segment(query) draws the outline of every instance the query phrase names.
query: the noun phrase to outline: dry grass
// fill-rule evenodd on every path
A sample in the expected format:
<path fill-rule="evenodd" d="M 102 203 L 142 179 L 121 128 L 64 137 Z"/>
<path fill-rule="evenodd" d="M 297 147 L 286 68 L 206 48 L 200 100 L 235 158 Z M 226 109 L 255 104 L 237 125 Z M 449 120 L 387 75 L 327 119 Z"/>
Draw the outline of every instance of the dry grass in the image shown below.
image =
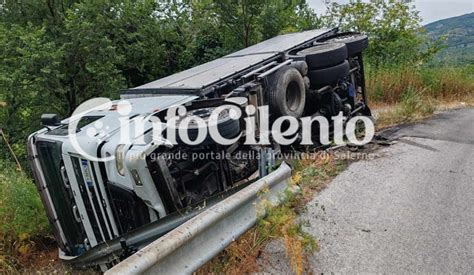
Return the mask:
<path fill-rule="evenodd" d="M 320 190 L 335 176 L 345 168 L 345 162 L 335 159 L 331 153 L 321 152 L 303 155 L 301 159 L 292 161 L 293 171 L 292 184 L 296 184 L 301 188 L 302 192 L 293 195 L 287 194 L 287 200 L 281 205 L 277 207 L 270 207 L 264 203 L 260 206 L 266 210 L 267 215 L 259 221 L 257 225 L 243 235 L 212 260 L 198 270 L 196 274 L 245 274 L 258 272 L 258 258 L 267 243 L 273 239 L 282 240 L 285 245 L 288 260 L 295 274 L 303 274 L 306 261 L 306 254 L 319 249 L 317 241 L 303 230 L 304 221 L 298 220 L 298 215 L 304 208 L 305 204 L 316 192 Z"/>
<path fill-rule="evenodd" d="M 430 117 L 435 112 L 446 111 L 454 109 L 464 108 L 469 107 L 474 107 L 474 102 L 461 102 L 457 101 L 453 102 L 444 102 L 436 101 L 435 105 L 431 105 L 432 110 L 428 112 L 423 112 L 423 110 L 414 112 L 407 117 L 403 115 L 403 105 L 398 104 L 390 106 L 391 105 L 380 105 L 373 109 L 373 114 L 376 119 L 376 129 L 379 130 L 401 124 L 407 123 L 411 123 L 423 120 Z"/>
<path fill-rule="evenodd" d="M 425 68 L 405 67 L 402 66 L 393 68 L 380 68 L 376 70 L 369 68 L 367 78 L 367 89 L 369 94 L 370 104 L 372 109 L 376 110 L 377 124 L 377 128 L 384 128 L 398 124 L 417 121 L 431 116 L 433 112 L 439 109 L 445 109 L 450 106 L 469 106 L 474 104 L 474 67 L 454 68 Z"/>
<path fill-rule="evenodd" d="M 418 68 L 410 66 L 401 66 L 393 68 L 381 68 L 377 69 L 369 68 L 367 72 L 367 88 L 371 103 L 378 104 L 397 104 L 401 102 L 404 96 L 409 90 L 416 91 L 421 97 L 443 102 L 464 101 L 472 101 L 474 93 L 474 67 L 454 68 Z"/>

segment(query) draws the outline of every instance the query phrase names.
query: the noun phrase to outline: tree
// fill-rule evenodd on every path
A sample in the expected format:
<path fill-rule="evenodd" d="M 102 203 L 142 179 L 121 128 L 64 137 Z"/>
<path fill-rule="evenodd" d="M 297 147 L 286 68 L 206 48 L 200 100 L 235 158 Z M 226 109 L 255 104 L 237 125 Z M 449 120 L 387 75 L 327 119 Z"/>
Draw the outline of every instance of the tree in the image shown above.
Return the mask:
<path fill-rule="evenodd" d="M 45 34 L 45 28 L 36 27 L 29 24 L 24 27 L 15 25 L 11 25 L 7 28 L 4 24 L 0 24 L 0 60 L 0 92 L 7 105 L 1 109 L 1 127 L 5 129 L 16 153 L 22 156 L 26 153 L 24 145 L 27 136 L 32 130 L 40 127 L 39 121 L 40 115 L 46 109 L 60 111 L 61 107 L 60 101 L 61 95 L 61 87 L 60 80 L 63 76 L 60 67 L 62 52 L 54 42 L 48 41 Z"/>
<path fill-rule="evenodd" d="M 423 35 L 423 31 L 421 27 L 421 20 L 418 13 L 414 8 L 413 1 L 409 0 L 404 1 L 392 0 L 385 1 L 373 0 L 367 1 L 355 0 L 347 4 L 342 5 L 334 3 L 329 6 L 325 16 L 322 18 L 324 25 L 333 27 L 338 25 L 342 31 L 353 31 L 365 33 L 370 37 L 370 44 L 367 54 L 374 65 L 403 63 L 410 62 L 416 63 L 421 62 L 432 56 L 436 49 L 436 45 L 430 43 L 428 39 Z"/>
<path fill-rule="evenodd" d="M 297 16 L 296 21 L 296 26 L 297 30 L 301 31 L 314 29 L 322 27 L 322 23 L 321 18 L 317 15 L 313 9 L 309 7 L 308 3 L 305 1 L 300 1 L 300 2 L 297 6 L 295 11 Z"/>
<path fill-rule="evenodd" d="M 320 26 L 320 22 L 318 17 L 305 1 L 283 0 L 273 0 L 275 1 L 270 1 L 263 7 L 261 16 L 258 21 L 259 30 L 262 34 L 262 39 L 267 39 L 280 34 L 300 31 L 312 29 L 316 28 Z"/>
<path fill-rule="evenodd" d="M 54 26 L 62 22 L 67 11 L 78 1 L 74 0 L 66 0 L 62 1 L 48 0 L 41 1 L 33 0 L 23 0 L 19 1 L 15 0 L 4 0 L 0 7 L 0 16 L 2 17 L 2 21 L 19 25 L 23 25 L 31 24 L 37 26 L 39 26 L 45 23 L 49 27 Z"/>
<path fill-rule="evenodd" d="M 319 22 L 318 18 L 314 12 L 308 5 L 305 0 L 212 0 L 210 6 L 218 20 L 224 28 L 226 45 L 235 49 L 246 47 L 279 34 L 310 29 L 319 26 Z"/>
<path fill-rule="evenodd" d="M 41 113 L 53 112 L 65 117 L 71 114 L 81 102 L 92 97 L 103 96 L 116 98 L 120 90 L 140 85 L 216 58 L 281 33 L 311 28 L 318 23 L 313 13 L 304 0 L 222 0 L 181 1 L 131 0 L 68 0 L 62 1 L 8 0 L 0 6 L 0 85 L 0 101 L 7 103 L 1 110 L 2 125 L 20 156 L 25 156 L 25 140 L 27 135 L 40 128 L 39 121 Z"/>
<path fill-rule="evenodd" d="M 39 120 L 41 113 L 53 112 L 65 117 L 71 114 L 81 102 L 92 97 L 101 96 L 116 98 L 119 91 L 151 81 L 182 69 L 189 64 L 189 55 L 184 62 L 180 54 L 185 51 L 189 40 L 190 13 L 187 5 L 181 2 L 167 2 L 161 3 L 153 0 L 135 1 L 125 1 L 85 0 L 80 2 L 70 1 L 27 1 L 8 1 L 0 9 L 0 56 L 2 60 L 0 67 L 0 97 L 7 105 L 1 109 L 2 125 L 20 156 L 25 156 L 25 140 L 27 135 L 40 127 Z"/>
<path fill-rule="evenodd" d="M 217 0 L 213 1 L 214 9 L 218 19 L 223 25 L 228 34 L 228 37 L 235 42 L 235 48 L 247 47 L 255 43 L 260 40 L 258 29 L 258 19 L 267 0 Z M 231 39 L 236 38 L 238 39 Z"/>
<path fill-rule="evenodd" d="M 235 48 L 235 44 L 231 43 L 227 44 L 228 39 L 226 39 L 227 32 L 222 30 L 223 29 L 222 22 L 219 20 L 214 8 L 213 0 L 204 0 L 200 1 L 190 1 L 189 7 L 190 13 L 189 23 L 190 23 L 186 29 L 188 41 L 188 43 L 185 51 L 180 54 L 182 63 L 182 67 L 190 67 L 201 64 L 225 55 L 231 52 Z"/>

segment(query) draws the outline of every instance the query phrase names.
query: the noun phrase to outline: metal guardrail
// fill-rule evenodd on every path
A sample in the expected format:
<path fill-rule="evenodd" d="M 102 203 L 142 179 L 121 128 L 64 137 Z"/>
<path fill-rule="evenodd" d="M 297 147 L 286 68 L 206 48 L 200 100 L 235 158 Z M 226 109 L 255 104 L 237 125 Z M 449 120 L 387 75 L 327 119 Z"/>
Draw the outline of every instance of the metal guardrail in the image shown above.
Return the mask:
<path fill-rule="evenodd" d="M 267 201 L 275 205 L 283 199 L 283 192 L 288 186 L 291 176 L 291 169 L 286 163 L 282 163 L 278 169 L 245 188 L 208 209 L 150 244 L 109 270 L 104 274 L 190 274 L 210 260 L 241 235 L 253 226 L 262 212 L 259 206 L 260 202 Z"/>

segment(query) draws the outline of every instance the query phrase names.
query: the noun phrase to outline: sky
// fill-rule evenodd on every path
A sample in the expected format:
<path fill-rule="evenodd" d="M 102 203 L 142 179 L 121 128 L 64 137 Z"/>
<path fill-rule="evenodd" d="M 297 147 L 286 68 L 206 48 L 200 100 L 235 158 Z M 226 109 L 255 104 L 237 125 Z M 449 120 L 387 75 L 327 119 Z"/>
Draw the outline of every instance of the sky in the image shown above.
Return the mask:
<path fill-rule="evenodd" d="M 416 0 L 414 1 L 416 9 L 420 11 L 420 15 L 423 21 L 422 24 L 427 24 L 438 20 L 474 12 L 474 0 Z M 313 9 L 319 14 L 324 13 L 326 7 L 325 2 L 337 2 L 342 4 L 350 2 L 348 0 L 308 0 L 308 2 Z"/>

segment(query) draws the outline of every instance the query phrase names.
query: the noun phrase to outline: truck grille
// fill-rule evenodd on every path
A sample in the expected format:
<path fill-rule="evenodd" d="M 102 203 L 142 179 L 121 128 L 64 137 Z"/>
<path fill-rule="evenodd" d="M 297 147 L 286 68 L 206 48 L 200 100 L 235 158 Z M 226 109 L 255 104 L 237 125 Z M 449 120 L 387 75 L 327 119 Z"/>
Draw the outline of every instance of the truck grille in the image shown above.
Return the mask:
<path fill-rule="evenodd" d="M 111 240 L 113 237 L 112 221 L 111 221 L 107 211 L 107 205 L 104 199 L 106 194 L 103 194 L 99 185 L 95 167 L 93 162 L 77 157 L 71 156 L 72 165 L 74 169 L 75 177 L 80 191 L 80 195 L 84 204 L 85 211 L 97 243 L 100 243 L 107 240 Z"/>

